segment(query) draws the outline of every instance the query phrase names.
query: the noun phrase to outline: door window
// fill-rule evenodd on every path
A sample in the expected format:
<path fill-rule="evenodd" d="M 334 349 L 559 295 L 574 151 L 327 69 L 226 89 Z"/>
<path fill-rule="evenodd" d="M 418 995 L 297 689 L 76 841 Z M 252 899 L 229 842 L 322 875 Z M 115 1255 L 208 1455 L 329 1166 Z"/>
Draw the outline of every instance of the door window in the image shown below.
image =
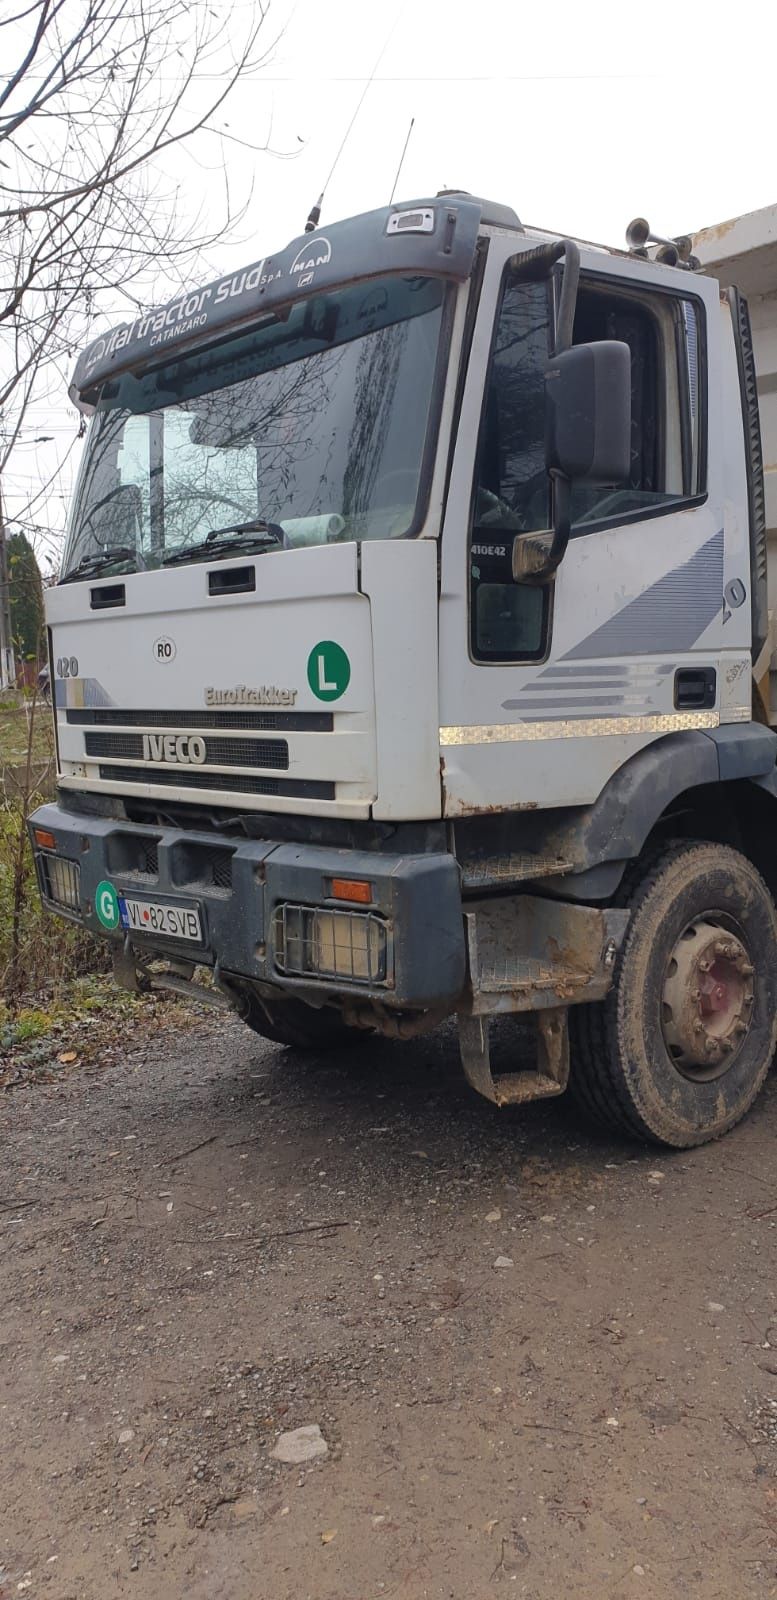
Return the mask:
<path fill-rule="evenodd" d="M 530 660 L 542 657 L 545 647 L 549 598 L 548 589 L 516 583 L 512 577 L 512 544 L 516 533 L 543 530 L 550 526 L 550 486 L 545 464 L 545 422 L 544 375 L 550 352 L 550 305 L 548 284 L 507 280 L 499 310 L 480 433 L 470 540 L 470 594 L 471 648 L 474 659 L 484 661 Z"/>
<path fill-rule="evenodd" d="M 583 282 L 580 287 L 574 325 L 574 344 L 610 339 L 626 342 L 631 352 L 631 461 L 628 479 L 620 485 L 608 486 L 580 484 L 573 486 L 571 499 L 572 521 L 575 532 L 588 532 L 592 523 L 612 520 L 621 521 L 676 506 L 703 493 L 702 408 L 699 383 L 700 313 L 697 301 L 665 293 L 624 291 L 618 286 Z"/>
<path fill-rule="evenodd" d="M 480 430 L 469 545 L 470 646 L 473 659 L 485 662 L 532 661 L 546 654 L 552 585 L 535 586 L 513 581 L 511 544 L 518 533 L 545 531 L 552 527 L 551 487 L 545 465 L 545 373 L 552 348 L 550 287 L 547 282 L 516 281 L 507 275 L 497 319 Z M 631 463 L 628 478 L 618 485 L 573 485 L 571 499 L 572 535 L 584 535 L 599 526 L 636 520 L 678 508 L 703 494 L 705 482 L 703 363 L 703 327 L 700 302 L 690 297 L 588 279 L 581 282 L 574 325 L 574 343 L 622 340 L 630 349 L 632 405 Z"/>

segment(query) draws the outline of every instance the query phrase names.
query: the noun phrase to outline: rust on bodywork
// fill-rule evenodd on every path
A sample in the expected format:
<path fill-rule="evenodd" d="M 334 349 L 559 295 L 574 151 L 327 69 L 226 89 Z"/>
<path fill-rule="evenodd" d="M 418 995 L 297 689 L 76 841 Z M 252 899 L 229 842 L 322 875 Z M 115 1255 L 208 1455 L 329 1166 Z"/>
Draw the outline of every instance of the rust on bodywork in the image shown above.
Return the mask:
<path fill-rule="evenodd" d="M 474 1016 L 504 1012 L 533 1011 L 602 998 L 611 985 L 615 960 L 630 917 L 627 911 L 546 900 L 531 894 L 506 899 L 468 902 L 465 916 L 469 959 L 469 1006 Z"/>

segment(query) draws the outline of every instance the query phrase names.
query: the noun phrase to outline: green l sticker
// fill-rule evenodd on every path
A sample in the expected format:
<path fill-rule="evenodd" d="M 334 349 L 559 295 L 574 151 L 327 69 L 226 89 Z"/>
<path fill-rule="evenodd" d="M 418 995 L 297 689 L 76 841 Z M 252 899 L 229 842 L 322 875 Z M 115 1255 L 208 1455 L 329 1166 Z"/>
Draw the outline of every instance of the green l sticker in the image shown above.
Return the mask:
<path fill-rule="evenodd" d="M 349 659 L 344 649 L 334 641 L 322 641 L 316 645 L 310 653 L 307 665 L 307 676 L 310 687 L 314 695 L 322 701 L 332 701 L 341 697 L 347 689 L 351 678 L 351 668 Z"/>
<path fill-rule="evenodd" d="M 106 929 L 113 930 L 119 925 L 119 907 L 117 894 L 111 882 L 104 880 L 98 884 L 95 896 L 95 909 L 98 919 Z"/>

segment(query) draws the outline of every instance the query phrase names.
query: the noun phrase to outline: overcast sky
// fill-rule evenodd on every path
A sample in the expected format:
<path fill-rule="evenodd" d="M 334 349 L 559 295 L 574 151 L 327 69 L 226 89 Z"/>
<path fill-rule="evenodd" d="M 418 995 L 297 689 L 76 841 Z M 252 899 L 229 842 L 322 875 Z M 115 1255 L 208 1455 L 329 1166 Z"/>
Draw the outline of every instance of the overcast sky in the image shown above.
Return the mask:
<path fill-rule="evenodd" d="M 481 0 L 469 7 L 445 0 L 272 0 L 265 38 L 278 37 L 271 61 L 236 93 L 221 123 L 225 140 L 204 134 L 169 168 L 184 216 L 221 198 L 226 160 L 233 194 L 252 195 L 249 212 L 234 237 L 202 262 L 201 281 L 284 245 L 302 230 L 376 62 L 377 69 L 327 191 L 322 223 L 387 203 L 411 118 L 415 121 L 396 197 L 414 199 L 455 186 L 513 205 L 524 222 L 620 246 L 630 217 L 644 214 L 658 233 L 685 232 L 777 201 L 773 97 L 777 10 L 747 0 L 724 12 L 701 0 L 655 0 L 644 9 L 615 0 L 528 2 Z M 35 412 L 35 429 L 53 434 L 57 445 L 29 446 L 17 457 L 7 487 L 10 511 L 69 441 L 77 421 L 64 395 L 62 408 Z M 78 457 L 72 451 L 58 491 L 67 498 Z M 56 496 L 46 507 L 51 524 L 61 523 L 64 501 Z M 125 319 L 119 300 L 102 320 L 107 324 Z M 261 152 L 269 137 L 285 160 Z"/>

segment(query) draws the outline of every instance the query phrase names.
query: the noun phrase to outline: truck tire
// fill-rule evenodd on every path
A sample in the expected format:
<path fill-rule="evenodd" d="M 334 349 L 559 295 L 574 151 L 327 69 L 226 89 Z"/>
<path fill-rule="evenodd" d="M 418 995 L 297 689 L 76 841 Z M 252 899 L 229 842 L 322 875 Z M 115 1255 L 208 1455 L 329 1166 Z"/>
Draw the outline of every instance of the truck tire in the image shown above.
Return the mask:
<path fill-rule="evenodd" d="M 722 1136 L 746 1114 L 763 1084 L 773 1056 L 777 1034 L 777 911 L 764 881 L 749 860 L 730 847 L 703 842 L 681 842 L 664 847 L 625 881 L 621 904 L 631 909 L 631 919 L 617 959 L 612 989 L 602 1002 L 574 1007 L 570 1014 L 573 1060 L 570 1093 L 577 1106 L 600 1128 L 675 1148 L 688 1148 Z"/>
<path fill-rule="evenodd" d="M 298 1000 L 293 999 L 275 1004 L 271 1002 L 260 1002 L 255 995 L 242 991 L 242 997 L 247 1004 L 242 1018 L 253 1031 L 274 1042 L 308 1053 L 320 1054 L 350 1047 L 360 1039 L 364 1041 L 367 1036 L 362 1030 L 345 1025 L 333 1009 L 315 1009 Z"/>

